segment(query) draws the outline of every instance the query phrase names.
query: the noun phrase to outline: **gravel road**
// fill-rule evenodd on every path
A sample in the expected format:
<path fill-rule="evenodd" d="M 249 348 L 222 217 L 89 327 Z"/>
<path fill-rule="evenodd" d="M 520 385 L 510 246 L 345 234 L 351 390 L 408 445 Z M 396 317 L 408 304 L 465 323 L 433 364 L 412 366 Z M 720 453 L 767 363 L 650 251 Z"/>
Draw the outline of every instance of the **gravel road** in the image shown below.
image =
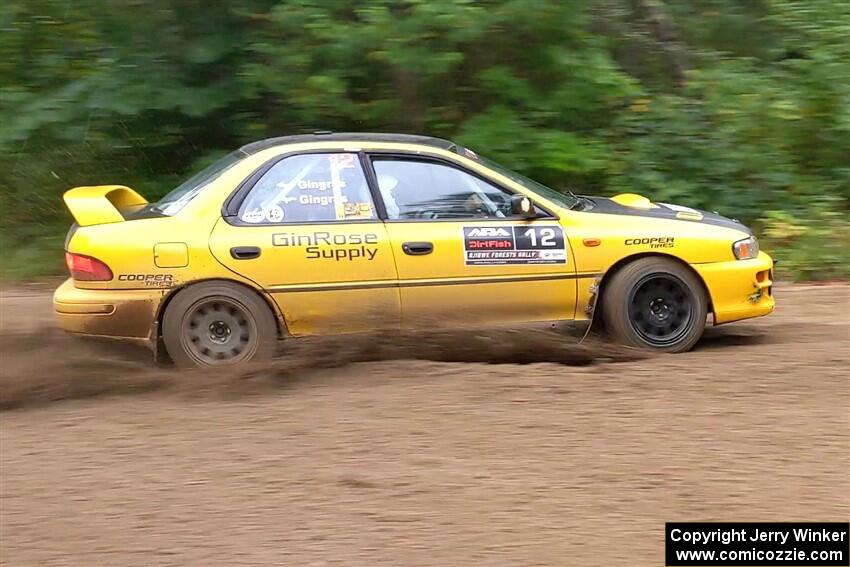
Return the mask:
<path fill-rule="evenodd" d="M 662 565 L 664 521 L 850 520 L 850 286 L 779 286 L 777 313 L 763 319 L 710 329 L 695 351 L 684 355 L 636 356 L 595 344 L 575 347 L 573 336 L 508 333 L 503 345 L 486 337 L 473 344 L 496 355 L 512 348 L 501 364 L 485 364 L 452 348 L 465 341 L 463 333 L 448 341 L 426 336 L 416 348 L 352 349 L 342 341 L 309 345 L 275 367 L 234 373 L 181 373 L 153 367 L 140 352 L 72 340 L 50 328 L 49 293 L 39 288 L 4 289 L 0 303 L 3 334 L 0 429 L 0 563 L 7 565 L 185 565 Z M 347 352 L 335 365 L 315 362 L 334 358 L 337 349 Z"/>

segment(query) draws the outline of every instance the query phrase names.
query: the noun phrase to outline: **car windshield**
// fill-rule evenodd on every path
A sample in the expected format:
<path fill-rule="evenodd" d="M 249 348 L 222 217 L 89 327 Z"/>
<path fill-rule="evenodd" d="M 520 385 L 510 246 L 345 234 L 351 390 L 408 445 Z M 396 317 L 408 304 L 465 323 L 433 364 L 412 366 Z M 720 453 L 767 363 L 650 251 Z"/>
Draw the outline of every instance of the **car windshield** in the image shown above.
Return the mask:
<path fill-rule="evenodd" d="M 249 155 L 241 150 L 237 150 L 216 161 L 181 184 L 159 200 L 150 207 L 157 213 L 168 216 L 172 216 L 178 212 L 207 186 L 232 166 Z"/>
<path fill-rule="evenodd" d="M 478 162 L 495 171 L 507 177 L 526 188 L 565 208 L 570 209 L 575 207 L 579 199 L 573 196 L 562 193 L 507 168 L 466 148 L 459 148 L 459 152 L 466 157 Z"/>

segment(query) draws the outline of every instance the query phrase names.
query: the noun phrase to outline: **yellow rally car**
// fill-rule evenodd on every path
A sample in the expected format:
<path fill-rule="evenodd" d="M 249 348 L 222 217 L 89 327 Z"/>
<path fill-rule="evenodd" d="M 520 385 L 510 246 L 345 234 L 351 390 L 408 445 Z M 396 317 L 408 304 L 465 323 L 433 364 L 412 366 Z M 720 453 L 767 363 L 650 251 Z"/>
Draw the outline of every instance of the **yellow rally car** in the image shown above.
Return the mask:
<path fill-rule="evenodd" d="M 248 144 L 205 169 L 153 204 L 128 187 L 114 185 L 71 188 L 63 197 L 76 222 L 66 239 L 66 258 L 71 277 L 55 291 L 54 305 L 61 327 L 73 333 L 144 341 L 179 365 L 213 365 L 269 356 L 282 337 L 362 331 L 379 326 L 408 326 L 433 321 L 483 325 L 533 321 L 598 320 L 619 343 L 674 352 L 690 349 L 701 336 L 709 313 L 716 324 L 765 315 L 773 310 L 771 257 L 759 251 L 757 240 L 744 225 L 718 215 L 626 194 L 608 198 L 562 194 L 504 168 L 450 141 L 411 135 L 319 133 L 271 139 Z"/>

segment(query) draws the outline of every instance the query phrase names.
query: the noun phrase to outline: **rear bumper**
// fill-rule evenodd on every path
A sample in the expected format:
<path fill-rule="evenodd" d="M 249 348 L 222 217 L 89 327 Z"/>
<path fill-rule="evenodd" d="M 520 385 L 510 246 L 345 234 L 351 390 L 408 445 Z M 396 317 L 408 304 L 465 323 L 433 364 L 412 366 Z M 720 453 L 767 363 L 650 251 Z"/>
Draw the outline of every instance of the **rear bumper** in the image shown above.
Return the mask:
<path fill-rule="evenodd" d="M 145 340 L 150 338 L 158 308 L 165 294 L 165 290 L 96 290 L 82 289 L 75 287 L 73 280 L 69 278 L 54 292 L 53 301 L 55 314 L 60 327 L 69 332 L 84 335 L 124 339 Z"/>
<path fill-rule="evenodd" d="M 772 312 L 775 307 L 773 292 L 773 259 L 761 251 L 758 257 L 750 260 L 736 260 L 705 264 L 696 264 L 692 265 L 702 278 L 705 283 L 711 298 L 715 324 L 719 324 L 766 315 Z"/>

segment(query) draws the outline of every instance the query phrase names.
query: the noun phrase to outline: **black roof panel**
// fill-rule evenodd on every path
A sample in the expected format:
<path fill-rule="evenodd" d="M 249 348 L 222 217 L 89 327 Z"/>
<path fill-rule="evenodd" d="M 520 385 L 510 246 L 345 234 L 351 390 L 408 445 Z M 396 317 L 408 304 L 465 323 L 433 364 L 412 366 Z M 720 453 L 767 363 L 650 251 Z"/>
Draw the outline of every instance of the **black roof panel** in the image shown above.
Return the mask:
<path fill-rule="evenodd" d="M 449 140 L 427 136 L 403 134 L 379 133 L 344 133 L 318 132 L 317 133 L 276 137 L 253 142 L 243 146 L 239 149 L 249 155 L 275 146 L 300 143 L 333 141 L 346 142 L 379 142 L 404 143 L 425 145 L 451 151 L 457 151 L 457 145 Z"/>

